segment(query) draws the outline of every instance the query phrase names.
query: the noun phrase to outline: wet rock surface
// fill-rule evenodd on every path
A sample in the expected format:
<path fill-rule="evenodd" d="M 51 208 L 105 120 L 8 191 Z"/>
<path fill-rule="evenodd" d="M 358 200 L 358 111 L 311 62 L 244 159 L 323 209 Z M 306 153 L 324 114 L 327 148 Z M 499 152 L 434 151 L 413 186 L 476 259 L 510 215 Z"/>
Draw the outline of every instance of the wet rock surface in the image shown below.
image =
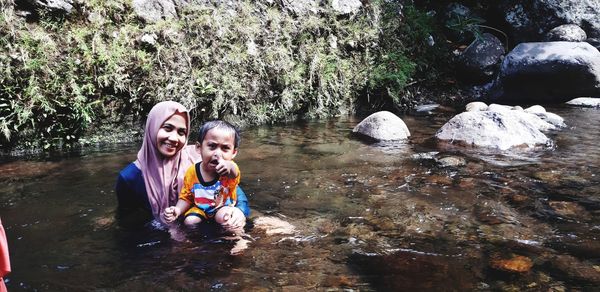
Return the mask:
<path fill-rule="evenodd" d="M 530 118 L 519 113 L 484 111 L 476 112 L 464 112 L 454 117 L 439 130 L 436 134 L 436 138 L 442 141 L 446 141 L 452 143 L 459 143 L 469 146 L 489 147 L 504 150 L 514 147 L 532 147 L 538 145 L 545 145 L 551 141 L 539 130 L 537 126 L 529 122 Z"/>
<path fill-rule="evenodd" d="M 269 216 L 262 217 L 254 218 L 253 222 L 255 228 L 260 229 L 265 231 L 267 235 L 293 234 L 296 228 L 290 223 L 278 218 Z"/>
<path fill-rule="evenodd" d="M 558 115 L 547 111 L 541 105 L 535 105 L 525 109 L 519 106 L 512 106 L 496 104 L 487 105 L 482 102 L 472 102 L 466 105 L 466 111 L 454 117 L 440 128 L 435 135 L 438 140 L 444 143 L 456 144 L 464 146 L 470 146 L 494 148 L 502 150 L 521 147 L 550 146 L 551 140 L 542 132 L 566 127 L 564 119 Z"/>
<path fill-rule="evenodd" d="M 573 279 L 578 281 L 582 281 L 595 284 L 595 285 L 600 284 L 600 272 L 598 268 L 589 263 L 578 259 L 572 256 L 564 255 L 557 255 L 547 259 L 546 265 L 550 266 L 558 277 L 564 277 Z"/>
<path fill-rule="evenodd" d="M 475 206 L 474 210 L 474 214 L 477 219 L 481 222 L 485 224 L 491 225 L 502 224 L 520 224 L 518 217 L 519 216 L 513 209 L 506 206 L 498 202 L 492 201 L 483 201 Z"/>
<path fill-rule="evenodd" d="M 571 100 L 565 103 L 567 104 L 575 106 L 590 107 L 600 107 L 600 98 L 584 97 L 580 97 L 582 98 L 576 98 Z"/>
<path fill-rule="evenodd" d="M 490 261 L 491 267 L 495 269 L 508 272 L 523 273 L 529 272 L 533 266 L 533 261 L 529 258 L 524 256 L 516 255 L 508 259 L 502 258 L 495 258 Z"/>

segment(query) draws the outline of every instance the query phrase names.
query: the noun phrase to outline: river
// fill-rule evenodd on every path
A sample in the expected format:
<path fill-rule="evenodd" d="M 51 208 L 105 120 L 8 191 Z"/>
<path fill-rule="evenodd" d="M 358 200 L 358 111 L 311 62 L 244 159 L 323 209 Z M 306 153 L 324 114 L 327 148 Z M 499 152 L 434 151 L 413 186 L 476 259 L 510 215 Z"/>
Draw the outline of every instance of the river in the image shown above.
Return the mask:
<path fill-rule="evenodd" d="M 393 143 L 368 143 L 352 137 L 351 130 L 360 120 L 354 117 L 244 129 L 237 162 L 242 172 L 242 186 L 248 195 L 253 212 L 250 222 L 266 216 L 278 218 L 295 226 L 293 234 L 267 234 L 264 229 L 250 225 L 247 232 L 253 239 L 240 254 L 229 254 L 236 241 L 216 235 L 208 230 L 177 230 L 169 232 L 150 224 L 134 229 L 124 228 L 115 219 L 114 183 L 119 170 L 134 159 L 139 144 L 119 145 L 42 158 L 5 158 L 0 163 L 0 215 L 8 236 L 13 272 L 5 279 L 9 290 L 134 290 L 167 291 L 171 290 L 272 291 L 338 290 L 383 291 L 414 290 L 447 291 L 479 290 L 536 291 L 593 290 L 600 285 L 600 163 L 600 110 L 555 106 L 546 108 L 566 119 L 567 128 L 548 134 L 555 143 L 551 148 L 503 152 L 437 146 L 431 137 L 454 113 L 444 112 L 431 115 L 402 117 L 412 133 L 410 141 Z"/>

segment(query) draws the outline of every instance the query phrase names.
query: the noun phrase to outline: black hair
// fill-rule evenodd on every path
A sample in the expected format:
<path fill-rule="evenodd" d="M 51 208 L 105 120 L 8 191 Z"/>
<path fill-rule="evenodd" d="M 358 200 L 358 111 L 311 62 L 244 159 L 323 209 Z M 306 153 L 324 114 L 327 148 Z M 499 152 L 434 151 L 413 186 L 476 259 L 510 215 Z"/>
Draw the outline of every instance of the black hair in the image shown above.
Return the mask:
<path fill-rule="evenodd" d="M 240 137 L 239 131 L 236 127 L 229 123 L 225 121 L 221 120 L 212 120 L 208 121 L 201 126 L 199 130 L 198 141 L 201 145 L 208 131 L 215 128 L 222 128 L 230 131 L 234 133 L 234 149 L 237 149 L 239 146 L 241 138 Z"/>

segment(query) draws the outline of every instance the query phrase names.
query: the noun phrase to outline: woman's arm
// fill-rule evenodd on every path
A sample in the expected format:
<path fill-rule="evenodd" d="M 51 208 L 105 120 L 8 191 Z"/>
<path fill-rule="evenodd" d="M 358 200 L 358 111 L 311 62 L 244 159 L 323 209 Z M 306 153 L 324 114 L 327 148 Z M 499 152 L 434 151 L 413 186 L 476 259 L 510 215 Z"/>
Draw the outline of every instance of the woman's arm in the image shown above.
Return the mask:
<path fill-rule="evenodd" d="M 247 197 L 246 195 L 239 185 L 238 185 L 236 189 L 237 197 L 237 202 L 236 207 L 241 210 L 243 214 L 247 217 L 249 217 L 250 213 L 250 209 Z"/>
<path fill-rule="evenodd" d="M 144 181 L 143 179 L 141 170 L 133 163 L 131 163 L 120 172 L 116 183 L 115 190 L 118 202 L 117 217 L 120 224 L 124 226 L 138 226 L 152 219 L 152 210 L 147 195 Z"/>

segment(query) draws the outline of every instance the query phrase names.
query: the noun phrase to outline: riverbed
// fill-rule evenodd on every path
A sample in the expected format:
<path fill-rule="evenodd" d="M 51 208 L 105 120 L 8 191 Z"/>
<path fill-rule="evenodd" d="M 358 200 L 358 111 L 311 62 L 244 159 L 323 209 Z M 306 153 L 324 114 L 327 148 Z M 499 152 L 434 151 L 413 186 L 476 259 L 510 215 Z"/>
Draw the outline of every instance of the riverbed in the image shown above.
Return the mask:
<path fill-rule="evenodd" d="M 249 221 L 247 248 L 233 254 L 231 250 L 240 243 L 207 230 L 167 229 L 151 223 L 133 229 L 123 227 L 115 218 L 116 199 L 113 188 L 118 171 L 134 159 L 139 145 L 135 143 L 110 146 L 41 158 L 6 158 L 0 164 L 0 215 L 8 236 L 13 271 L 5 280 L 10 291 L 29 290 L 149 290 L 294 291 L 317 290 L 393 291 L 404 290 L 455 291 L 475 290 L 536 291 L 592 290 L 600 285 L 600 169 L 600 109 L 553 106 L 546 109 L 563 117 L 568 127 L 548 134 L 554 142 L 551 147 L 503 152 L 438 145 L 431 137 L 456 112 L 442 111 L 429 115 L 402 116 L 413 136 L 405 142 L 372 143 L 352 137 L 351 130 L 361 119 L 354 117 L 249 128 L 243 131 L 240 151 L 236 160 L 242 172 L 242 185 L 248 196 L 253 212 Z M 294 231 L 284 234 L 270 234 L 252 222 L 266 216 L 294 225 Z"/>

